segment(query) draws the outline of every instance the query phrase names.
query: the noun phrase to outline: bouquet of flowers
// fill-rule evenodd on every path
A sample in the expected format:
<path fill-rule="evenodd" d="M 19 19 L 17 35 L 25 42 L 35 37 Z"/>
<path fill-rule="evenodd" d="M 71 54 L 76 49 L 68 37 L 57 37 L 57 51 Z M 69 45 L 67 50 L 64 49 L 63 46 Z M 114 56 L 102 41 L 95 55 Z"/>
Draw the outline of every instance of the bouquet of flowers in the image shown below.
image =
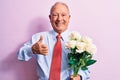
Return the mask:
<path fill-rule="evenodd" d="M 78 75 L 78 71 L 81 69 L 82 70 L 86 70 L 89 68 L 87 67 L 95 63 L 97 61 L 93 59 L 92 60 L 93 55 L 96 51 L 97 48 L 96 47 L 92 42 L 92 39 L 86 36 L 82 36 L 78 33 L 80 32 L 71 32 L 69 41 L 65 44 L 66 48 L 67 48 L 71 51 L 68 53 L 69 65 L 69 69 L 73 69 L 73 73 L 74 71 L 73 75 L 74 77 Z"/>

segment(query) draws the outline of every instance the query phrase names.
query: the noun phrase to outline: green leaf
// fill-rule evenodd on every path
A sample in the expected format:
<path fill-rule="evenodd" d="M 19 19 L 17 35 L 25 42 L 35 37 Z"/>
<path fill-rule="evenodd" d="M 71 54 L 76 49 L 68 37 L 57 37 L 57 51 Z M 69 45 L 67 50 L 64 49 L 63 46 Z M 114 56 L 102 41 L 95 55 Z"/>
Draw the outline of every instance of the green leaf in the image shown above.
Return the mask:
<path fill-rule="evenodd" d="M 86 62 L 86 66 L 89 66 L 95 63 L 97 61 L 95 60 L 90 60 Z"/>
<path fill-rule="evenodd" d="M 85 63 L 90 60 L 92 59 L 92 55 L 89 55 L 84 59 Z"/>
<path fill-rule="evenodd" d="M 82 70 L 87 70 L 89 69 L 85 66 L 81 67 Z"/>
<path fill-rule="evenodd" d="M 69 64 L 72 65 L 74 64 L 74 61 L 70 61 Z"/>
<path fill-rule="evenodd" d="M 87 52 L 86 50 L 85 52 L 87 55 L 91 55 L 91 53 Z"/>

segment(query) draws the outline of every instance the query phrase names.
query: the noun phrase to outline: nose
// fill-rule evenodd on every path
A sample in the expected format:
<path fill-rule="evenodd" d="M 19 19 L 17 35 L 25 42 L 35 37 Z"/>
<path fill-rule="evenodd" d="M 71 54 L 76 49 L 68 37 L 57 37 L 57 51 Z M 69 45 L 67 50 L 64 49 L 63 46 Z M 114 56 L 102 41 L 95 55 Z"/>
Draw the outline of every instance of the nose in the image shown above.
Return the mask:
<path fill-rule="evenodd" d="M 61 21 L 62 20 L 62 16 L 60 15 L 58 15 L 58 21 Z"/>

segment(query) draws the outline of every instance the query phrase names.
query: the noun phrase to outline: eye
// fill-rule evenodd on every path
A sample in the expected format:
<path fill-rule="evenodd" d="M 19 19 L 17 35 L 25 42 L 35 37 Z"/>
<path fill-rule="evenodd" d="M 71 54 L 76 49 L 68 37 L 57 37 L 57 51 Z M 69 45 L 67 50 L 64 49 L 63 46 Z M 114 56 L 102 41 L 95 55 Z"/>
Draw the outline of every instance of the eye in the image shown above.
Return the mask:
<path fill-rule="evenodd" d="M 62 14 L 63 17 L 67 15 L 66 14 Z"/>
<path fill-rule="evenodd" d="M 53 17 L 58 16 L 57 14 L 52 14 Z"/>

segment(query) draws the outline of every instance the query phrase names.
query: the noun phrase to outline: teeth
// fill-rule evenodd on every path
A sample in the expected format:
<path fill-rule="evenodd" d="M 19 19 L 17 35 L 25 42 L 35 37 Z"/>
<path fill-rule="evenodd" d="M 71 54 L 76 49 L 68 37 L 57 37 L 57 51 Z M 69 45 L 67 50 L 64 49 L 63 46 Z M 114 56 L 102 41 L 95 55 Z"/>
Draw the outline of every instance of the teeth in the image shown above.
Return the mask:
<path fill-rule="evenodd" d="M 58 24 L 64 24 L 61 22 L 57 22 L 59 23 L 55 23 Z"/>
<path fill-rule="evenodd" d="M 56 23 L 59 24 L 63 24 L 61 23 Z"/>
<path fill-rule="evenodd" d="M 61 26 L 63 24 L 57 24 L 57 26 Z"/>

